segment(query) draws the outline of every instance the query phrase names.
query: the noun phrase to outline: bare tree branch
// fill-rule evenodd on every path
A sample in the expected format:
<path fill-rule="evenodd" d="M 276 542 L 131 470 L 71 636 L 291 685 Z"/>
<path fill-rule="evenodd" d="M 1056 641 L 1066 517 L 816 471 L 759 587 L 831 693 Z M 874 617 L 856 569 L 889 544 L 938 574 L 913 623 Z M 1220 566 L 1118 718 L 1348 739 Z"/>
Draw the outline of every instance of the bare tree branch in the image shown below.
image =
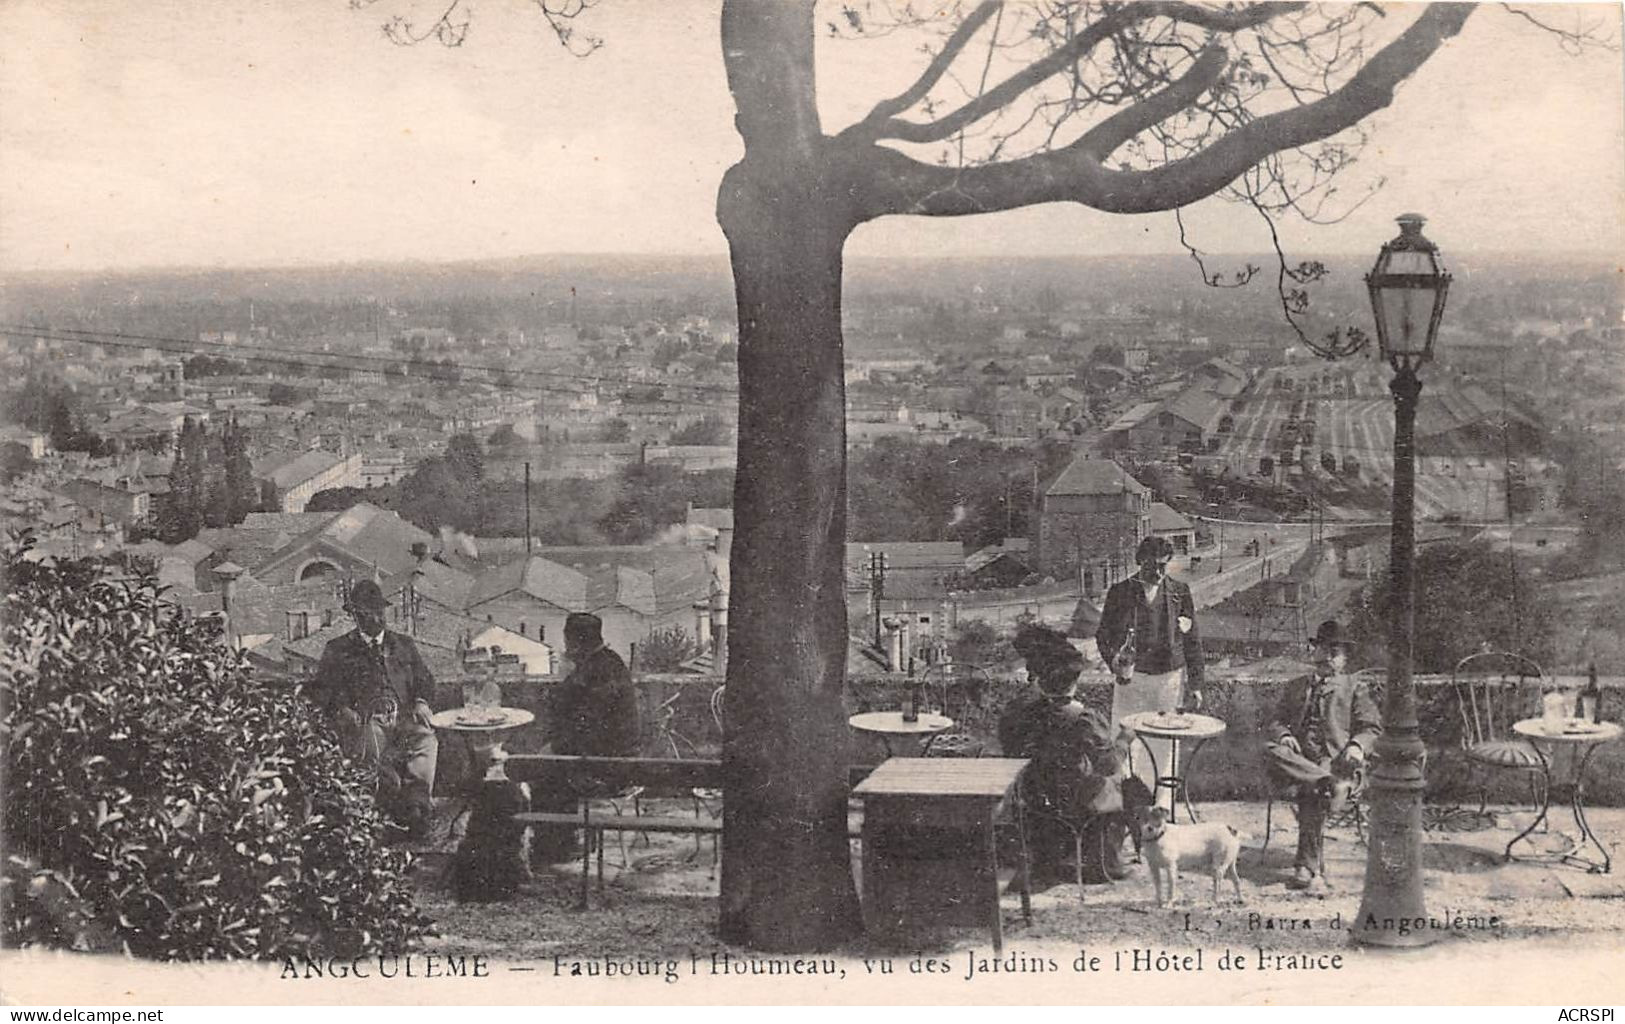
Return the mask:
<path fill-rule="evenodd" d="M 863 135 L 871 139 L 888 138 L 911 143 L 925 143 L 942 141 L 987 116 L 1008 106 L 1029 89 L 1063 70 L 1123 26 L 1123 19 L 1108 15 L 1066 45 L 988 90 L 979 94 L 949 114 L 933 122 L 921 123 L 890 118 L 867 127 Z"/>
<path fill-rule="evenodd" d="M 472 24 L 472 15 L 462 0 L 449 0 L 436 18 L 425 27 L 402 14 L 393 15 L 380 27 L 386 38 L 399 46 L 412 46 L 432 39 L 449 48 L 460 47 L 466 39 Z M 594 34 L 577 30 L 575 20 L 598 4 L 599 0 L 529 0 L 543 16 L 560 44 L 568 52 L 577 57 L 586 57 L 603 45 L 602 39 Z M 351 10 L 364 10 L 377 5 L 384 0 L 348 0 Z"/>
<path fill-rule="evenodd" d="M 451 0 L 426 28 L 419 28 L 418 24 L 402 15 L 394 15 L 381 26 L 381 31 L 388 40 L 399 46 L 411 46 L 433 38 L 446 47 L 460 47 L 465 40 L 471 25 L 471 18 L 466 10 L 457 18 L 463 0 Z M 375 5 L 380 0 L 350 0 L 350 9 L 359 10 Z"/>
<path fill-rule="evenodd" d="M 1578 23 L 1574 29 L 1561 28 L 1537 17 L 1531 12 L 1508 3 L 1502 3 L 1504 10 L 1555 36 L 1563 50 L 1571 55 L 1579 55 L 1589 48 L 1595 48 L 1618 52 L 1619 42 L 1604 35 L 1598 26 Z"/>
<path fill-rule="evenodd" d="M 924 99 L 958 57 L 971 38 L 1003 5 L 1003 0 L 984 0 L 975 10 L 965 18 L 944 43 L 942 48 L 909 88 L 896 96 L 878 103 L 864 119 L 841 133 L 854 136 L 869 135 L 871 129 L 877 129 L 891 117 L 908 111 Z"/>
<path fill-rule="evenodd" d="M 1302 3 L 1256 3 L 1233 9 L 1208 8 L 1182 2 L 1144 2 L 1111 5 L 1107 13 L 1071 40 L 1018 71 L 987 92 L 979 91 L 972 99 L 943 118 L 923 123 L 870 115 L 857 125 L 852 137 L 871 139 L 889 138 L 908 143 L 940 142 L 987 116 L 1005 108 L 1024 93 L 1070 67 L 1106 39 L 1130 25 L 1159 18 L 1221 32 L 1237 32 L 1307 6 Z"/>
<path fill-rule="evenodd" d="M 1329 138 L 1392 103 L 1394 89 L 1460 30 L 1477 5 L 1437 3 L 1428 6 L 1412 25 L 1372 57 L 1339 88 L 1317 101 L 1249 120 L 1192 155 L 1146 170 L 1109 170 L 1100 164 L 1101 156 L 1077 142 L 1054 151 L 991 165 L 954 170 L 932 167 L 893 150 L 865 146 L 872 158 L 855 184 L 864 206 L 859 216 L 869 218 L 894 213 L 951 216 L 1010 209 L 1052 201 L 1073 201 L 1108 212 L 1127 213 L 1155 212 L 1186 205 L 1217 192 L 1267 155 Z"/>
<path fill-rule="evenodd" d="M 1234 272 L 1232 280 L 1227 283 L 1219 272 L 1208 270 L 1203 253 L 1188 240 L 1181 210 L 1176 208 L 1174 213 L 1180 236 L 1180 243 L 1198 266 L 1205 285 L 1215 288 L 1239 288 L 1249 283 L 1260 269 L 1249 261 L 1241 270 Z"/>
<path fill-rule="evenodd" d="M 1129 139 L 1172 116 L 1192 103 L 1201 95 L 1216 84 L 1226 67 L 1228 55 L 1223 47 L 1215 43 L 1206 47 L 1186 73 L 1167 88 L 1115 114 L 1084 134 L 1071 148 L 1080 153 L 1092 154 L 1099 160 L 1103 160 Z"/>

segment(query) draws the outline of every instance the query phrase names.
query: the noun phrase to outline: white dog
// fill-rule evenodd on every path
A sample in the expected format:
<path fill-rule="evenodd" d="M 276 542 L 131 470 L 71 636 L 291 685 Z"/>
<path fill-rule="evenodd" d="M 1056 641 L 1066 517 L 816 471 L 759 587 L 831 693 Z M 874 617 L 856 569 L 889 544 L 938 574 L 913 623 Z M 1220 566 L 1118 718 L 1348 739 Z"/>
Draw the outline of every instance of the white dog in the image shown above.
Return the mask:
<path fill-rule="evenodd" d="M 1241 891 L 1237 863 L 1243 835 L 1230 826 L 1220 823 L 1177 825 L 1168 823 L 1168 812 L 1161 808 L 1150 808 L 1140 819 L 1139 834 L 1143 859 L 1149 865 L 1159 906 L 1165 906 L 1177 893 L 1180 867 L 1202 867 L 1210 871 L 1213 881 L 1213 904 L 1218 904 L 1220 880 L 1228 873 L 1233 881 L 1237 902 L 1245 902 Z M 1167 897 L 1163 891 L 1163 879 L 1166 874 L 1168 882 Z"/>

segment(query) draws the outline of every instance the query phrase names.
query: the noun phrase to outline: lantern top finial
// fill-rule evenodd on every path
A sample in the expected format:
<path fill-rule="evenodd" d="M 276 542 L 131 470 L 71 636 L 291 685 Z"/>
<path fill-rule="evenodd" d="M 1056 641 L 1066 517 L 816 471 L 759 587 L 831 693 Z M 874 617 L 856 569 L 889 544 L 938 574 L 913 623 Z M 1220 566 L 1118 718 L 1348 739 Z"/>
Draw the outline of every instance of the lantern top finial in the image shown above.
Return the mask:
<path fill-rule="evenodd" d="M 1405 213 L 1395 218 L 1401 229 L 1399 237 L 1388 244 L 1388 249 L 1400 251 L 1434 251 L 1437 247 L 1422 235 L 1422 227 L 1427 221 L 1423 215 L 1416 213 Z"/>

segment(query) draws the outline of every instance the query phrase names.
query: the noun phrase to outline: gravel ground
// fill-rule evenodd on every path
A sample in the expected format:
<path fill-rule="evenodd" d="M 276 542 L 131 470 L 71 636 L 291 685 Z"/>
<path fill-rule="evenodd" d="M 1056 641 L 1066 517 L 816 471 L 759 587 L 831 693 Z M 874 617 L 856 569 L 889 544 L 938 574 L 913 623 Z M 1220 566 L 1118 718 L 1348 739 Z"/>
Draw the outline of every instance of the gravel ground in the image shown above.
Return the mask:
<path fill-rule="evenodd" d="M 606 854 L 606 889 L 591 893 L 591 909 L 576 910 L 580 864 L 555 865 L 536 874 L 513 900 L 488 904 L 458 904 L 445 881 L 453 842 L 447 837 L 425 852 L 415 867 L 421 906 L 437 922 L 438 944 L 509 960 L 543 960 L 558 955 L 686 955 L 728 949 L 714 936 L 717 890 L 710 843 L 677 836 L 627 837 L 626 865 L 613 838 Z M 1158 909 L 1144 866 L 1113 886 L 1058 885 L 1033 896 L 1033 922 L 1023 922 L 1016 895 L 1003 897 L 1007 951 L 1024 945 L 1087 944 L 1098 948 L 1238 946 L 1283 952 L 1346 949 L 1346 930 L 1359 910 L 1366 848 L 1348 828 L 1327 836 L 1328 890 L 1310 895 L 1287 890 L 1295 828 L 1289 811 L 1278 807 L 1270 847 L 1250 837 L 1240 859 L 1244 903 L 1234 904 L 1227 884 L 1216 908 L 1209 903 L 1210 882 L 1186 873 L 1175 905 Z M 1502 814 L 1497 827 L 1483 831 L 1427 834 L 1426 902 L 1432 916 L 1451 919 L 1449 943 L 1493 943 L 1550 938 L 1625 948 L 1625 872 L 1595 876 L 1573 867 L 1501 862 L 1500 851 L 1520 823 L 1517 811 Z M 955 929 L 915 936 L 914 949 L 961 952 L 988 946 L 986 930 Z M 1261 804 L 1205 804 L 1205 817 L 1230 823 L 1251 836 L 1262 837 L 1264 810 Z M 1625 809 L 1603 809 L 1592 814 L 1593 825 L 1605 836 L 1625 835 Z M 865 938 L 842 952 L 859 957 L 888 950 Z"/>

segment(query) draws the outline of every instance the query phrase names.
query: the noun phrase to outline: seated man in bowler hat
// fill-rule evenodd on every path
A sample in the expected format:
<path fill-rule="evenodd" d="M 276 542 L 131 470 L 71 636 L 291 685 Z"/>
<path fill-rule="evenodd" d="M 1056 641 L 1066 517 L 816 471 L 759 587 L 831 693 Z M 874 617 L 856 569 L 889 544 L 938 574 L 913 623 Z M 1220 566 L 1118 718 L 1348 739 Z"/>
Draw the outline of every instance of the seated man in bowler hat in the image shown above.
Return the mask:
<path fill-rule="evenodd" d="M 334 723 L 342 751 L 375 772 L 378 801 L 383 810 L 416 839 L 427 835 L 439 745 L 429 721 L 435 682 L 411 638 L 384 628 L 386 609 L 391 605 L 376 582 L 364 579 L 351 586 L 344 609 L 354 618 L 357 628 L 327 642 L 310 688 L 312 698 Z"/>
<path fill-rule="evenodd" d="M 1304 890 L 1323 883 L 1323 831 L 1327 814 L 1342 807 L 1357 790 L 1364 762 L 1382 728 L 1379 710 L 1364 680 L 1346 673 L 1348 642 L 1336 620 L 1323 621 L 1309 645 L 1314 672 L 1288 681 L 1266 731 L 1270 739 L 1265 749 L 1267 770 L 1274 785 L 1294 790 L 1298 801 L 1299 834 L 1294 875 L 1286 887 Z"/>
<path fill-rule="evenodd" d="M 552 754 L 612 757 L 637 757 L 640 744 L 637 697 L 629 670 L 623 659 L 603 642 L 601 618 L 589 613 L 570 613 L 564 625 L 565 656 L 572 668 L 553 690 L 547 703 L 546 734 Z M 575 855 L 574 830 L 566 828 L 538 828 L 533 843 L 533 860 L 538 863 L 555 863 Z M 559 812 L 576 810 L 575 797 L 565 793 L 536 793 L 532 804 L 539 811 Z"/>

